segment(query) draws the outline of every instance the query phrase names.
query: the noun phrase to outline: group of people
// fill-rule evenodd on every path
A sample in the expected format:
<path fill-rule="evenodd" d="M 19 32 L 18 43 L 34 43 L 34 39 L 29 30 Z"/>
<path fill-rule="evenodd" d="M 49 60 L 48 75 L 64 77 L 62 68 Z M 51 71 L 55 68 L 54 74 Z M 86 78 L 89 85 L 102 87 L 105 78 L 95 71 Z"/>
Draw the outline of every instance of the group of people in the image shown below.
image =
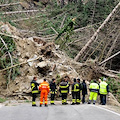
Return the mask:
<path fill-rule="evenodd" d="M 37 95 L 39 92 L 40 90 L 40 107 L 42 107 L 43 101 L 44 98 L 44 103 L 47 108 L 48 104 L 48 100 L 47 102 L 48 95 L 50 92 L 50 101 L 51 105 L 55 105 L 54 101 L 55 97 L 56 93 L 57 95 L 56 79 L 53 78 L 50 84 L 44 79 L 42 83 L 40 84 L 36 83 L 37 77 L 34 77 L 32 81 L 31 82 L 32 98 L 32 106 L 36 106 L 36 102 L 35 102 Z M 104 78 L 102 82 L 101 80 L 99 81 L 100 83 L 98 84 L 95 79 L 92 83 L 91 83 L 89 87 L 90 93 L 88 104 L 92 104 L 91 103 L 93 99 L 93 104 L 95 104 L 97 99 L 98 93 L 100 96 L 100 104 L 105 105 L 106 103 L 106 96 L 109 91 L 109 88 L 107 83 L 106 82 L 106 78 Z M 74 80 L 71 87 L 72 100 L 72 104 L 70 105 L 80 104 L 80 102 L 85 103 L 85 95 L 87 95 L 87 86 L 85 80 L 81 83 L 79 78 L 74 78 Z M 70 86 L 69 77 L 67 76 L 65 76 L 62 80 L 59 85 L 59 91 L 60 95 L 58 95 L 62 97 L 62 105 L 64 105 L 68 104 L 67 101 L 67 95 L 68 95 L 70 90 Z M 82 100 L 81 102 L 81 98 L 80 94 L 82 91 Z"/>
<path fill-rule="evenodd" d="M 97 96 L 100 95 L 100 103 L 101 105 L 105 105 L 106 103 L 106 96 L 109 92 L 109 87 L 106 81 L 108 79 L 105 78 L 104 77 L 102 82 L 100 78 L 99 81 L 99 85 L 95 79 L 92 83 L 91 83 L 89 87 L 90 93 L 89 100 L 88 104 L 91 104 L 92 99 L 93 100 L 93 104 L 95 104 L 97 99 Z"/>

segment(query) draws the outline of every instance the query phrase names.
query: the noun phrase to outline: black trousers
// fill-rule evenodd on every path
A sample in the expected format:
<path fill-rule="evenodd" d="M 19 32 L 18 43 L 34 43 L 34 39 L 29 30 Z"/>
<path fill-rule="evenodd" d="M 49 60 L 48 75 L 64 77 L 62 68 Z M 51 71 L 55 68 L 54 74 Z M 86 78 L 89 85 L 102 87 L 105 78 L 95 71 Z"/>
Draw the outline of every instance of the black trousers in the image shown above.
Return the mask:
<path fill-rule="evenodd" d="M 72 102 L 74 103 L 77 102 L 75 103 L 80 103 L 80 92 L 72 92 L 72 100 L 73 98 Z"/>
<path fill-rule="evenodd" d="M 85 94 L 83 94 L 82 97 L 82 103 L 85 103 Z"/>
<path fill-rule="evenodd" d="M 67 93 L 62 93 L 62 103 L 66 103 L 67 101 Z"/>
<path fill-rule="evenodd" d="M 55 92 L 54 95 L 52 92 L 51 95 L 51 103 L 54 103 L 55 96 Z"/>
<path fill-rule="evenodd" d="M 106 95 L 100 94 L 100 96 L 101 104 L 104 105 L 106 104 Z"/>
<path fill-rule="evenodd" d="M 38 94 L 34 93 L 32 95 L 32 104 L 36 104 L 33 102 L 35 102 L 37 95 Z"/>

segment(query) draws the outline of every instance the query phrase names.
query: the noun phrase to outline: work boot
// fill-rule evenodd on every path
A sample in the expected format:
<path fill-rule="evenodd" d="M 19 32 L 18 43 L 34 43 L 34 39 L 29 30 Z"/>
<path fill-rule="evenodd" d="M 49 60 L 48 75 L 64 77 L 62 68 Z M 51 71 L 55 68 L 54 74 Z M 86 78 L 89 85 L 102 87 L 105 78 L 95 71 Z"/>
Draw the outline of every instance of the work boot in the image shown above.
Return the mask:
<path fill-rule="evenodd" d="M 48 107 L 47 103 L 46 105 L 45 103 L 45 107 Z"/>
<path fill-rule="evenodd" d="M 40 106 L 41 107 L 42 107 L 41 103 Z"/>
<path fill-rule="evenodd" d="M 38 106 L 35 104 L 31 106 L 36 107 Z"/>
<path fill-rule="evenodd" d="M 56 105 L 53 103 L 51 103 L 51 105 Z"/>
<path fill-rule="evenodd" d="M 92 104 L 95 105 L 95 103 Z"/>
<path fill-rule="evenodd" d="M 75 103 L 70 104 L 73 105 L 75 105 Z"/>
<path fill-rule="evenodd" d="M 68 103 L 65 103 L 66 106 Z"/>
<path fill-rule="evenodd" d="M 76 104 L 78 105 L 81 104 L 77 102 Z"/>
<path fill-rule="evenodd" d="M 91 104 L 89 101 L 88 104 Z"/>

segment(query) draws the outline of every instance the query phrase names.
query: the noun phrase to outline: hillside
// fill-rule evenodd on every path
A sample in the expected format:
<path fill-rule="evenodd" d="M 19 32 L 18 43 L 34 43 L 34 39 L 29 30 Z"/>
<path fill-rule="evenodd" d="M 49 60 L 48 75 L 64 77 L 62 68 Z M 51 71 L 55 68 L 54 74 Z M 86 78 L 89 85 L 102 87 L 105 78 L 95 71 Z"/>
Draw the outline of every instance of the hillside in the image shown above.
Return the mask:
<path fill-rule="evenodd" d="M 103 2 L 93 0 L 91 1 L 86 1 L 85 3 L 80 0 L 78 4 L 72 3 L 68 4 L 66 3 L 62 8 L 54 0 L 46 4 L 46 8 L 41 2 L 35 3 L 28 1 L 23 1 L 21 2 L 13 0 L 12 3 L 2 3 L 0 10 L 2 15 L 0 25 L 0 50 L 1 48 L 0 57 L 0 89 L 1 97 L 13 97 L 16 99 L 30 99 L 29 95 L 30 93 L 30 82 L 33 76 L 37 76 L 39 80 L 39 84 L 43 78 L 47 78 L 49 82 L 53 78 L 57 78 L 58 84 L 62 77 L 66 75 L 70 76 L 71 80 L 71 84 L 73 78 L 78 77 L 82 80 L 84 79 L 88 81 L 88 85 L 91 80 L 100 78 L 101 77 L 107 77 L 111 92 L 113 93 L 118 100 L 120 100 L 120 86 L 120 80 L 119 76 L 120 72 L 120 63 L 119 56 L 120 54 L 115 57 L 104 64 L 100 65 L 100 63 L 108 58 L 112 55 L 120 51 L 119 45 L 120 43 L 120 13 L 120 6 L 117 0 L 115 1 L 111 0 L 107 1 L 103 4 Z M 111 16 L 104 26 L 97 34 L 97 35 L 93 41 L 81 55 L 78 61 L 73 60 L 79 52 L 89 41 L 102 24 L 107 17 L 118 4 L 119 6 Z M 56 36 L 65 28 L 68 23 L 72 18 L 76 18 L 76 19 L 73 31 L 66 34 L 67 32 L 63 33 L 63 34 L 59 39 L 55 41 Z M 112 95 L 111 96 L 109 103 L 114 103 L 118 106 L 118 103 Z M 12 65 L 12 69 L 8 68 Z M 13 66 L 17 64 L 17 67 Z"/>

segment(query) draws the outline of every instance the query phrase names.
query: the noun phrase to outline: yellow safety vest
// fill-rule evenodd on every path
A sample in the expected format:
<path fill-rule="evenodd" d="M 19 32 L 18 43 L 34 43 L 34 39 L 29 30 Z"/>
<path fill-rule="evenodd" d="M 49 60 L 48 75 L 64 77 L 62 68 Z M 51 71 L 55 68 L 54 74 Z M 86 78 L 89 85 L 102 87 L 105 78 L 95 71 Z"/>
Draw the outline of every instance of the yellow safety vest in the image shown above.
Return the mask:
<path fill-rule="evenodd" d="M 100 83 L 100 94 L 102 94 L 106 95 L 107 93 L 107 86 L 108 84 L 107 83 L 103 81 L 103 82 Z"/>

